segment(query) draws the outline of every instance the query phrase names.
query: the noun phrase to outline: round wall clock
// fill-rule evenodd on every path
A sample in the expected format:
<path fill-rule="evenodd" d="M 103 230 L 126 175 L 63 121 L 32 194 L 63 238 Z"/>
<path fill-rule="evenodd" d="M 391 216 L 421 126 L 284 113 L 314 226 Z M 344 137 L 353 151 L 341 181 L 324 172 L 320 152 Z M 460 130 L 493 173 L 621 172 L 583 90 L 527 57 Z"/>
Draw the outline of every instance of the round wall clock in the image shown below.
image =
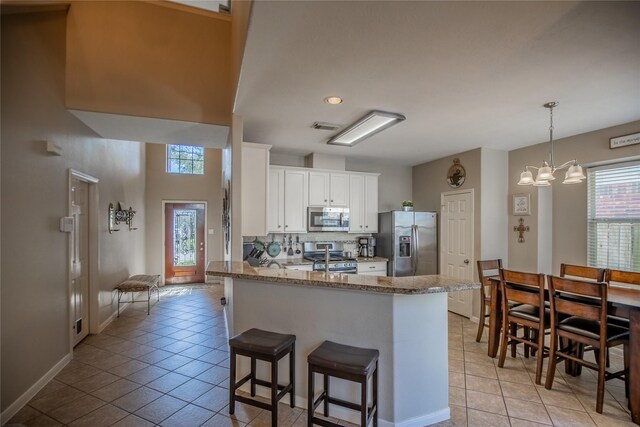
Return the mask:
<path fill-rule="evenodd" d="M 464 183 L 466 176 L 466 172 L 464 168 L 460 163 L 460 160 L 457 158 L 453 158 L 453 165 L 449 169 L 447 175 L 447 182 L 451 187 L 455 188 L 459 188 Z"/>

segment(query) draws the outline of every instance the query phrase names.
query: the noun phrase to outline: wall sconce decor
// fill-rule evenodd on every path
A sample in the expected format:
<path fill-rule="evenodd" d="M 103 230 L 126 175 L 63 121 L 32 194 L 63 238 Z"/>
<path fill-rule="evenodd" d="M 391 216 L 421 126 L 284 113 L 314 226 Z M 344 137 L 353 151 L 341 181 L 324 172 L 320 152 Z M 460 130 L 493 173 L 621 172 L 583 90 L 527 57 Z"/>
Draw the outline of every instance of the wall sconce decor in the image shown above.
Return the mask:
<path fill-rule="evenodd" d="M 121 223 L 125 223 L 128 227 L 129 231 L 136 230 L 133 226 L 133 219 L 136 212 L 130 206 L 128 210 L 122 209 L 121 205 L 118 201 L 117 206 L 114 207 L 113 203 L 109 203 L 108 214 L 108 228 L 110 234 L 121 230 L 117 226 Z"/>

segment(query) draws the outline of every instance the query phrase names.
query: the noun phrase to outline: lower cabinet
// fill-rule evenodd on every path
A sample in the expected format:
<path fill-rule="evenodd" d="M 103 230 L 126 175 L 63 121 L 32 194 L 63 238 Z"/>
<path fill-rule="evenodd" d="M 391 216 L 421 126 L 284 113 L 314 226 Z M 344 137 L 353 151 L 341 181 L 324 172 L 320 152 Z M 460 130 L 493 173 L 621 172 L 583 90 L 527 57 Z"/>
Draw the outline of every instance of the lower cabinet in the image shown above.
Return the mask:
<path fill-rule="evenodd" d="M 357 274 L 362 275 L 383 276 L 387 275 L 387 261 L 378 261 L 376 262 L 357 262 Z"/>

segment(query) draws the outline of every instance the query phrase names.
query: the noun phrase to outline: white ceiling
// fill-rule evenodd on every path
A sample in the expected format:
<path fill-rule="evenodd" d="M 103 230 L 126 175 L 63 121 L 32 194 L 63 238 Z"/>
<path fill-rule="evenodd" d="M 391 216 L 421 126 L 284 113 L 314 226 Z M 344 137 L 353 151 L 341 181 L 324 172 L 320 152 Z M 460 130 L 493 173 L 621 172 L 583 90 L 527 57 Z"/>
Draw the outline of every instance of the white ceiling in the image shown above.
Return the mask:
<path fill-rule="evenodd" d="M 410 166 L 477 147 L 511 149 L 548 141 L 549 111 L 541 106 L 549 100 L 561 103 L 554 111 L 555 138 L 561 138 L 640 119 L 640 2 L 507 2 L 297 1 L 254 1 L 234 113 L 244 116 L 244 141 L 272 144 L 275 151 L 302 154 L 313 152 L 386 160 Z M 408 119 L 350 148 L 325 145 L 333 133 L 309 128 L 315 120 L 346 126 L 373 109 L 402 113 Z M 345 103 L 332 107 L 322 100 L 331 94 L 343 97 Z"/>

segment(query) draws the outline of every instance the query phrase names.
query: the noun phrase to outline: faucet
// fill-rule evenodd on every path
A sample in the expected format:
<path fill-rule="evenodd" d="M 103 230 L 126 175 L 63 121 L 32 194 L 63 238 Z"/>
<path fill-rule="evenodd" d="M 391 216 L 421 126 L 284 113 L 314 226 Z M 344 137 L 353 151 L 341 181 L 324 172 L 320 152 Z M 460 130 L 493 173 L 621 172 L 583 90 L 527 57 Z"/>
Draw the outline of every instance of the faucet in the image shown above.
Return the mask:
<path fill-rule="evenodd" d="M 330 258 L 329 247 L 327 244 L 325 247 L 325 274 L 328 274 L 329 272 L 329 264 Z"/>

